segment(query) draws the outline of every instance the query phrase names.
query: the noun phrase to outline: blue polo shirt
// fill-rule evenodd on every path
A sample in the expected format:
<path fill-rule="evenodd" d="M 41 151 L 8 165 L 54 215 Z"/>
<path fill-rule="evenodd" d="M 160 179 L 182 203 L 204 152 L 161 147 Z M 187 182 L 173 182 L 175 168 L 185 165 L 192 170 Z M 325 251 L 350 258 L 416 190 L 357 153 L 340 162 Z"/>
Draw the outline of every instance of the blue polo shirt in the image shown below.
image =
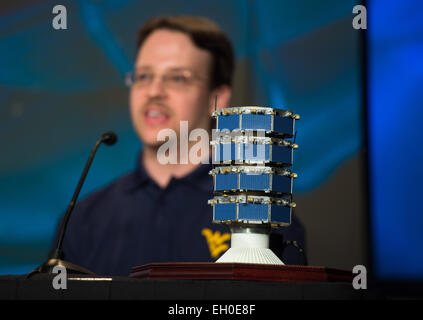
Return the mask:
<path fill-rule="evenodd" d="M 208 173 L 212 168 L 211 164 L 201 165 L 189 174 L 181 178 L 172 178 L 165 188 L 160 187 L 151 179 L 143 166 L 140 153 L 137 162 L 137 167 L 133 172 L 121 177 L 107 186 L 87 196 L 77 204 L 69 220 L 62 248 L 65 260 L 86 268 L 99 275 L 118 276 L 129 276 L 132 267 L 155 262 L 214 262 L 230 247 L 230 226 L 212 223 L 212 207 L 206 202 L 213 197 L 213 179 Z M 280 229 L 270 237 L 271 248 L 287 264 L 302 264 L 302 256 L 294 250 L 286 250 L 282 256 L 282 233 L 285 239 L 295 240 L 304 245 L 304 229 L 294 216 L 292 226 Z"/>

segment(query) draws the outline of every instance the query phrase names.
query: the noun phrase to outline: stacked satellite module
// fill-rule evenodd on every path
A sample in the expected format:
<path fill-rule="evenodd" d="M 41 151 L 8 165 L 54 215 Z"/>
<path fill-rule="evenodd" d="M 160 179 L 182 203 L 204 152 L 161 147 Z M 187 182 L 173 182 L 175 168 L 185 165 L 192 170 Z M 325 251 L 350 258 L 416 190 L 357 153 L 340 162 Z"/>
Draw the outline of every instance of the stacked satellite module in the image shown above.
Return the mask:
<path fill-rule="evenodd" d="M 214 167 L 210 172 L 214 180 L 214 198 L 208 201 L 213 207 L 213 222 L 230 224 L 232 233 L 231 248 L 217 262 L 243 262 L 283 264 L 268 248 L 268 236 L 271 228 L 291 225 L 291 212 L 295 204 L 292 200 L 292 189 L 293 181 L 297 176 L 291 169 L 293 162 L 293 150 L 299 147 L 294 143 L 295 129 L 295 121 L 300 117 L 291 111 L 267 107 L 249 106 L 247 107 L 235 107 L 219 109 L 213 113 L 216 123 L 217 130 L 214 131 L 211 143 L 213 154 L 213 161 Z M 237 252 L 234 257 L 234 246 Z"/>

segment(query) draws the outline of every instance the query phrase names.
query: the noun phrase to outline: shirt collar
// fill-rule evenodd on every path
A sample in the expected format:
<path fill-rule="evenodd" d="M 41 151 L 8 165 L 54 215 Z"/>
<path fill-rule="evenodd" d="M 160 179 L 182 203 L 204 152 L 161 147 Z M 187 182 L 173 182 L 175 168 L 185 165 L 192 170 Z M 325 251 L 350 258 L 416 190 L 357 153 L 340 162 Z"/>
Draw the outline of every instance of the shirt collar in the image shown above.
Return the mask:
<path fill-rule="evenodd" d="M 213 178 L 207 173 L 212 169 L 212 165 L 210 163 L 210 158 L 208 164 L 202 164 L 200 165 L 195 169 L 187 175 L 181 178 L 172 178 L 178 181 L 183 181 L 192 184 L 205 191 L 212 191 L 213 189 Z"/>
<path fill-rule="evenodd" d="M 213 179 L 208 173 L 212 168 L 211 161 L 211 157 L 208 164 L 201 164 L 191 172 L 185 176 L 181 178 L 177 178 L 173 177 L 169 184 L 172 183 L 184 182 L 195 185 L 197 187 L 205 191 L 213 191 Z M 137 156 L 136 168 L 131 177 L 127 182 L 127 190 L 129 190 L 140 187 L 148 182 L 155 183 L 148 174 L 143 164 L 142 157 L 142 149 Z"/>

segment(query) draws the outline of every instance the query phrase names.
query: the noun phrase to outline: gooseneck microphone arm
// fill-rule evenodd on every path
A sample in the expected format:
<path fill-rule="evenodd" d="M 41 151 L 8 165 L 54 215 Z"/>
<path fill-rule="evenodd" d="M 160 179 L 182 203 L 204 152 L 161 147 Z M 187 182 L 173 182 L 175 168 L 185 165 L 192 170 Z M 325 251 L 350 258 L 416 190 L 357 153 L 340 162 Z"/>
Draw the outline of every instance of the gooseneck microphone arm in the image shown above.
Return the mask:
<path fill-rule="evenodd" d="M 103 143 L 107 145 L 113 145 L 117 140 L 117 135 L 111 131 L 103 134 L 101 138 L 96 143 L 87 161 L 72 198 L 68 206 L 62 222 L 60 228 L 55 249 L 50 254 L 47 261 L 39 267 L 27 275 L 28 278 L 37 273 L 51 273 L 54 266 L 57 265 L 62 265 L 76 273 L 88 273 L 93 274 L 90 271 L 68 262 L 62 260 L 63 258 L 62 246 L 67 227 L 68 222 L 77 200 L 81 189 L 86 177 L 94 157 L 99 146 Z"/>
<path fill-rule="evenodd" d="M 60 231 L 56 247 L 52 254 L 51 253 L 50 259 L 63 259 L 63 253 L 61 250 L 68 222 L 72 212 L 74 208 L 79 195 L 80 191 L 85 180 L 90 167 L 98 148 L 103 142 L 108 145 L 113 145 L 117 141 L 117 137 L 115 133 L 111 132 L 107 132 L 97 141 L 87 161 L 72 198 L 68 206 L 61 225 Z"/>

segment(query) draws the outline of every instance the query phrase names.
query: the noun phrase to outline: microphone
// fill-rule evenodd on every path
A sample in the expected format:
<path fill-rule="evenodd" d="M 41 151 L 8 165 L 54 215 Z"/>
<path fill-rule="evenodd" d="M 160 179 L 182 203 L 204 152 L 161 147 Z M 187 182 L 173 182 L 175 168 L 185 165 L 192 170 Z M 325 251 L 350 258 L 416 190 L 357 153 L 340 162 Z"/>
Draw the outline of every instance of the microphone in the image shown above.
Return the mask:
<path fill-rule="evenodd" d="M 67 226 L 69 219 L 74 208 L 81 189 L 98 147 L 103 143 L 110 146 L 117 142 L 117 136 L 114 132 L 110 131 L 103 134 L 101 138 L 96 143 L 87 161 L 72 198 L 68 206 L 61 225 L 59 234 L 55 249 L 50 254 L 47 261 L 30 273 L 28 274 L 27 278 L 37 273 L 52 273 L 54 266 L 59 265 L 65 266 L 68 273 L 94 274 L 94 273 L 84 268 L 63 260 L 63 251 L 61 250 Z"/>
<path fill-rule="evenodd" d="M 107 132 L 102 135 L 102 139 L 105 144 L 110 146 L 111 145 L 115 144 L 117 141 L 117 136 L 114 132 L 110 131 L 108 132 Z"/>

